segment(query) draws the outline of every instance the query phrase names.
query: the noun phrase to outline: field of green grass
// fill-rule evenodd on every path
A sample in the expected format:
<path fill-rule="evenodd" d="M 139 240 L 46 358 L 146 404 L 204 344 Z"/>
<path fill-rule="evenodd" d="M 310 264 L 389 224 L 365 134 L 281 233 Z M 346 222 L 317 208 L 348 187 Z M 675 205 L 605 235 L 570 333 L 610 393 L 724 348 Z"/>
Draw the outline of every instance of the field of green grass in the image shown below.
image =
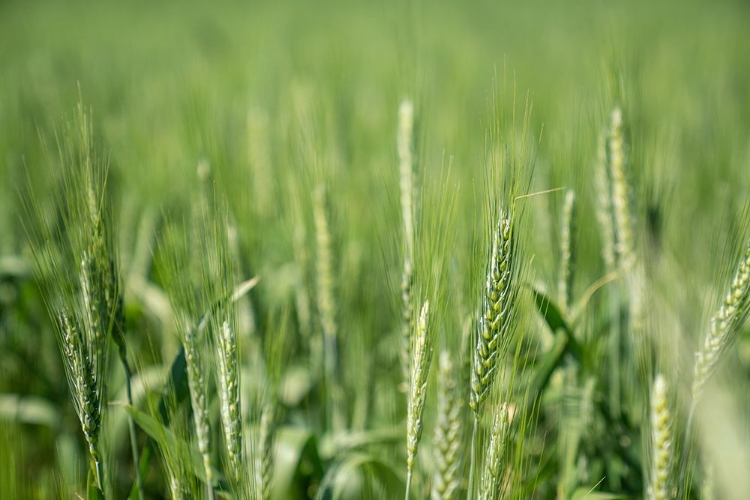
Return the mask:
<path fill-rule="evenodd" d="M 745 0 L 648 2 L 436 1 L 207 2 L 0 0 L 0 498 L 411 499 L 750 499 L 750 131 L 750 4 Z"/>

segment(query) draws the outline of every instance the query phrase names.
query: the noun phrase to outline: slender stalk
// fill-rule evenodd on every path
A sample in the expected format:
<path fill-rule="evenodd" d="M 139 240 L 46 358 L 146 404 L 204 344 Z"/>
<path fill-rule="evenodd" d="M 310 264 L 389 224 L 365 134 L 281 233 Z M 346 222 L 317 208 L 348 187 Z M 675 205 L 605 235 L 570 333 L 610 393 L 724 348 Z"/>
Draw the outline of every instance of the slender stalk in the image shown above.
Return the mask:
<path fill-rule="evenodd" d="M 412 480 L 412 469 L 408 467 L 407 472 L 406 488 L 405 493 L 405 500 L 409 500 L 410 496 L 410 491 Z"/>
<path fill-rule="evenodd" d="M 479 417 L 475 414 L 472 433 L 471 443 L 469 481 L 467 493 L 467 500 L 471 500 L 475 498 L 475 490 L 476 484 L 475 477 L 476 473 L 477 451 L 477 441 L 479 422 Z"/>
<path fill-rule="evenodd" d="M 125 376 L 126 392 L 128 403 L 131 407 L 134 406 L 132 395 L 132 372 L 127 359 L 127 347 L 125 342 L 126 324 L 124 309 L 124 299 L 119 284 L 119 280 L 115 278 L 116 268 L 112 259 L 110 265 L 112 282 L 118 286 L 113 292 L 116 296 L 116 305 L 114 321 L 112 332 L 112 337 L 118 348 L 118 353 L 123 369 Z M 140 461 L 135 423 L 132 417 L 128 415 L 128 425 L 132 457 L 134 466 L 135 481 L 139 500 L 145 500 L 145 495 L 144 487 L 139 465 Z"/>

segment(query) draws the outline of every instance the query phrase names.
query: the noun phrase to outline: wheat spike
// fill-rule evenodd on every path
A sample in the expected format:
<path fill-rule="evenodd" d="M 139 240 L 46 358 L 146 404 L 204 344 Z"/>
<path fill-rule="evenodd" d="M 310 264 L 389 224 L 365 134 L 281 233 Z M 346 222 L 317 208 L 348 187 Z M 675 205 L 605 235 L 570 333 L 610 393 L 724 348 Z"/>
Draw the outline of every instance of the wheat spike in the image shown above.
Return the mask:
<path fill-rule="evenodd" d="M 630 201 L 631 195 L 626 171 L 627 163 L 624 140 L 622 112 L 616 107 L 612 114 L 609 138 L 609 162 L 612 185 L 612 203 L 615 226 L 615 234 L 616 238 L 615 249 L 618 262 L 622 269 L 629 270 L 635 262 L 635 256 L 633 232 L 633 219 Z"/>
<path fill-rule="evenodd" d="M 221 419 L 231 480 L 239 484 L 243 467 L 242 447 L 242 423 L 240 393 L 239 358 L 237 339 L 235 332 L 228 320 L 224 320 L 216 333 L 217 341 L 216 351 L 217 357 L 217 370 L 218 380 L 217 389 L 219 397 Z"/>
<path fill-rule="evenodd" d="M 186 368 L 195 429 L 199 449 L 202 459 L 207 482 L 207 490 L 209 497 L 213 497 L 213 490 L 211 484 L 213 478 L 210 448 L 210 428 L 208 408 L 208 382 L 204 357 L 204 343 L 205 329 L 202 325 L 197 328 L 188 327 L 183 335 L 183 345 L 185 350 Z"/>
<path fill-rule="evenodd" d="M 490 266 L 488 270 L 482 316 L 480 321 L 472 372 L 470 406 L 477 416 L 491 386 L 498 359 L 498 355 L 509 329 L 509 320 L 512 313 L 514 294 L 511 288 L 512 273 L 511 218 L 501 213 L 493 239 Z"/>
<path fill-rule="evenodd" d="M 411 371 L 409 387 L 409 394 L 407 418 L 407 499 L 409 492 L 409 487 L 423 428 L 423 412 L 427 393 L 426 389 L 432 353 L 432 344 L 428 332 L 429 301 L 425 301 L 420 313 L 415 334 L 411 364 Z"/>
<path fill-rule="evenodd" d="M 457 390 L 456 375 L 449 351 L 442 351 L 439 358 L 437 414 L 437 423 L 435 427 L 434 443 L 435 449 L 435 470 L 431 495 L 433 500 L 445 500 L 450 499 L 458 488 L 458 472 L 460 465 L 459 455 L 461 439 L 461 432 L 460 417 L 461 403 Z"/>
<path fill-rule="evenodd" d="M 719 309 L 710 321 L 709 330 L 700 349 L 696 354 L 692 391 L 694 400 L 698 401 L 705 385 L 716 369 L 724 352 L 732 345 L 738 334 L 750 311 L 750 243 L 737 268 L 730 286 Z"/>
<path fill-rule="evenodd" d="M 74 402 L 74 406 L 82 428 L 95 468 L 98 487 L 102 490 L 102 458 L 99 447 L 99 436 L 101 425 L 101 388 L 97 383 L 89 351 L 78 321 L 71 313 L 64 309 L 59 312 L 59 324 L 61 332 L 61 344 L 66 372 Z"/>
<path fill-rule="evenodd" d="M 333 428 L 339 431 L 345 427 L 345 420 L 343 408 L 343 392 L 338 375 L 338 347 L 336 313 L 336 304 L 334 296 L 334 268 L 331 230 L 329 221 L 326 188 L 322 184 L 314 191 L 313 209 L 316 237 L 317 304 L 323 333 L 323 353 L 326 382 L 330 395 L 329 409 Z"/>
<path fill-rule="evenodd" d="M 508 410 L 507 405 L 503 404 L 494 412 L 493 426 L 489 444 L 486 453 L 479 498 L 482 500 L 493 500 L 499 498 L 502 486 L 503 464 L 503 456 L 508 427 Z"/>
<path fill-rule="evenodd" d="M 648 499 L 653 500 L 666 500 L 674 498 L 671 483 L 670 475 L 672 467 L 673 453 L 672 430 L 672 420 L 668 398 L 668 386 L 663 375 L 659 374 L 656 378 L 653 387 L 651 402 L 651 415 L 652 459 L 650 484 L 648 490 Z"/>
<path fill-rule="evenodd" d="M 268 401 L 262 408 L 260 421 L 258 441 L 258 453 L 256 456 L 256 474 L 257 472 L 256 484 L 258 489 L 257 498 L 264 500 L 269 500 L 271 493 L 271 489 L 274 439 L 276 426 L 276 406 L 272 401 Z"/>
<path fill-rule="evenodd" d="M 561 244 L 560 251 L 561 263 L 559 280 L 558 285 L 558 294 L 561 307 L 564 311 L 568 311 L 572 302 L 573 288 L 573 283 L 575 275 L 576 263 L 577 212 L 576 207 L 576 198 L 574 190 L 567 190 L 562 212 L 561 223 Z"/>

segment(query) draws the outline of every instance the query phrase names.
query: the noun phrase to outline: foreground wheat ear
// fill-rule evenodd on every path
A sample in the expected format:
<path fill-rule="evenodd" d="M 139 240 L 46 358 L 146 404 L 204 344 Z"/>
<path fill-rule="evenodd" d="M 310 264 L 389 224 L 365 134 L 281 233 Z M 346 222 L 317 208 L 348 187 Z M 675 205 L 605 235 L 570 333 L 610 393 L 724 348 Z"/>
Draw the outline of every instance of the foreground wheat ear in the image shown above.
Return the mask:
<path fill-rule="evenodd" d="M 478 420 L 482 406 L 492 386 L 499 357 L 508 340 L 506 336 L 510 328 L 509 321 L 513 313 L 513 303 L 514 294 L 511 289 L 512 273 L 512 223 L 511 216 L 501 212 L 493 238 L 489 268 L 487 274 L 484 299 L 475 348 L 473 352 L 473 367 L 471 381 L 470 406 Z"/>
<path fill-rule="evenodd" d="M 59 312 L 59 327 L 62 333 L 62 339 L 61 346 L 66 373 L 71 391 L 75 409 L 79 419 L 95 468 L 98 486 L 102 489 L 102 456 L 100 449 L 99 437 L 101 426 L 101 390 L 97 383 L 85 336 L 81 329 L 79 321 L 68 311 L 64 309 Z"/>
<path fill-rule="evenodd" d="M 242 442 L 243 428 L 241 411 L 240 386 L 239 347 L 235 328 L 229 318 L 225 318 L 219 324 L 213 335 L 216 340 L 217 388 L 220 405 L 220 413 L 227 459 L 228 476 L 236 489 L 240 487 L 245 462 L 244 457 L 244 448 Z"/>
<path fill-rule="evenodd" d="M 208 384 L 207 363 L 204 358 L 207 345 L 205 327 L 200 326 L 196 327 L 187 326 L 182 333 L 182 340 L 185 353 L 189 389 L 196 436 L 206 478 L 207 497 L 213 498 L 213 489 L 211 485 L 213 478 L 210 442 L 210 425 L 208 403 Z"/>
<path fill-rule="evenodd" d="M 700 348 L 696 353 L 692 391 L 695 405 L 699 401 L 705 385 L 716 370 L 723 355 L 733 344 L 737 337 L 750 312 L 750 243 L 749 243 L 740 261 L 728 290 L 718 310 L 711 319 L 708 331 Z"/>
<path fill-rule="evenodd" d="M 445 350 L 440 353 L 438 368 L 438 384 L 437 421 L 434 434 L 435 468 L 431 496 L 433 500 L 446 500 L 452 498 L 459 486 L 458 472 L 461 466 L 460 453 L 462 438 L 460 415 L 462 406 L 452 359 L 449 351 Z"/>
<path fill-rule="evenodd" d="M 509 419 L 508 406 L 503 403 L 499 408 L 495 409 L 492 429 L 485 459 L 479 496 L 480 500 L 492 500 L 500 498 L 502 485 L 503 463 L 503 457 L 509 424 L 508 417 Z"/>
<path fill-rule="evenodd" d="M 422 418 L 427 394 L 427 384 L 432 354 L 432 342 L 428 332 L 429 302 L 425 301 L 421 310 L 415 333 L 411 363 L 407 417 L 407 437 L 406 441 L 407 461 L 407 475 L 406 496 L 408 500 L 413 470 L 423 429 L 423 422 Z"/>
<path fill-rule="evenodd" d="M 66 125 L 58 137 L 59 161 L 59 190 L 54 198 L 54 208 L 60 216 L 56 226 L 49 226 L 40 200 L 35 199 L 33 186 L 29 180 L 30 197 L 23 202 L 30 220 L 27 228 L 36 268 L 36 275 L 41 278 L 41 291 L 54 324 L 70 392 L 88 447 L 92 465 L 90 476 L 100 494 L 106 495 L 109 489 L 106 475 L 104 441 L 101 435 L 106 405 L 109 342 L 114 336 L 121 358 L 126 362 L 122 293 L 113 238 L 112 219 L 106 193 L 107 188 L 108 162 L 95 147 L 90 112 L 79 103 L 73 120 Z M 131 424 L 131 444 L 135 441 L 134 428 Z"/>

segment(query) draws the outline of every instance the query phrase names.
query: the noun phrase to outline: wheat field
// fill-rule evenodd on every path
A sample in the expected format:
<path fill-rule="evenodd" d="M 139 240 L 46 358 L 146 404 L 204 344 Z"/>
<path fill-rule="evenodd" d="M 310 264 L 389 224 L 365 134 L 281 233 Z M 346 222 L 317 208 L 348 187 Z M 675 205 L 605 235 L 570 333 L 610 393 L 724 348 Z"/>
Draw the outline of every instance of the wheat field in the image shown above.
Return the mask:
<path fill-rule="evenodd" d="M 730 499 L 750 499 L 750 54 L 750 5 L 740 0 L 705 2 L 380 1 L 264 2 L 72 2 L 6 0 L 0 11 L 0 498 L 193 499 Z"/>

